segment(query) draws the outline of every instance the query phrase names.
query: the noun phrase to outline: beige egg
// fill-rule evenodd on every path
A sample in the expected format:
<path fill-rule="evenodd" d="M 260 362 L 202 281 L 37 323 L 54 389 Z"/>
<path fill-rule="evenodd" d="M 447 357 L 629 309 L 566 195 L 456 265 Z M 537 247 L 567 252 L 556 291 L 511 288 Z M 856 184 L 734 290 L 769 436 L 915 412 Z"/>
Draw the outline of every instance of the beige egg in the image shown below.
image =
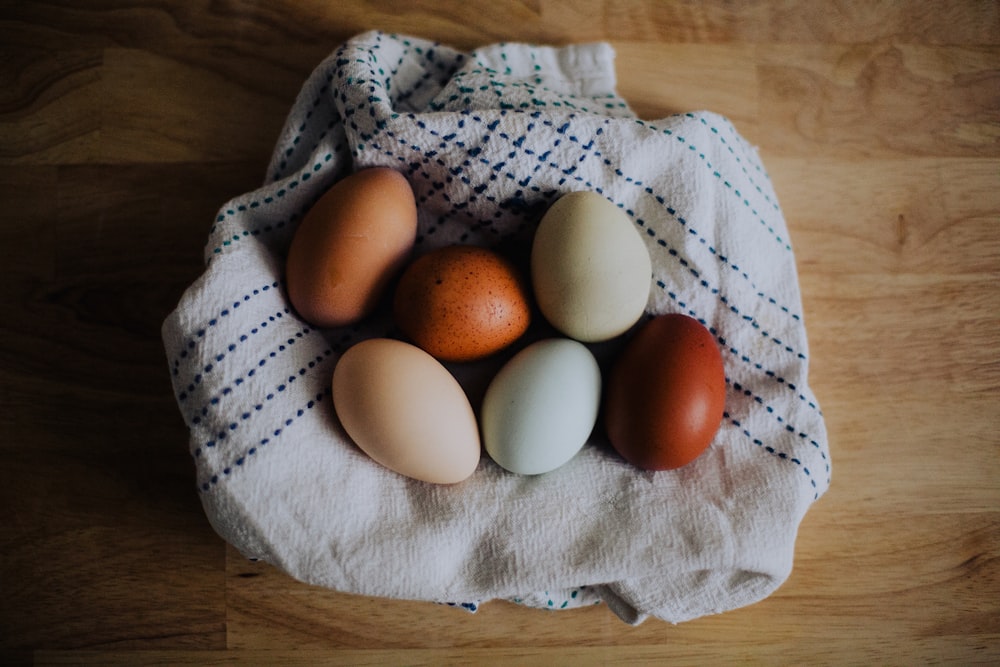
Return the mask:
<path fill-rule="evenodd" d="M 422 481 L 441 484 L 457 483 L 471 476 L 478 466 L 481 450 L 477 421 L 470 403 L 462 387 L 450 372 L 428 353 L 411 344 L 394 339 L 378 338 L 364 341 L 349 348 L 338 361 L 333 373 L 332 392 L 334 407 L 344 429 L 358 447 L 375 461 L 395 472 Z"/>
<path fill-rule="evenodd" d="M 531 253 L 531 275 L 537 304 L 545 318 L 562 333 L 581 342 L 600 342 L 622 334 L 638 321 L 647 306 L 652 273 L 650 256 L 643 239 L 628 216 L 615 205 L 596 192 L 580 191 L 563 195 L 546 212 L 536 230 Z"/>

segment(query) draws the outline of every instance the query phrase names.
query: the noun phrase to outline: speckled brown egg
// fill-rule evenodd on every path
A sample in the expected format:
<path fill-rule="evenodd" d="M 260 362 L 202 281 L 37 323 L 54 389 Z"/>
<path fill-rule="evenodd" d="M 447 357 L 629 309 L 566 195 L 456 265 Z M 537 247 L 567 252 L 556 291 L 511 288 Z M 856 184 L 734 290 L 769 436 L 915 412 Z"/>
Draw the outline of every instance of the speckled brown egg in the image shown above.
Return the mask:
<path fill-rule="evenodd" d="M 529 287 L 516 267 L 506 258 L 491 250 L 475 246 L 450 246 L 432 251 L 418 258 L 404 270 L 394 296 L 394 317 L 401 331 L 417 345 L 438 359 L 445 361 L 469 361 L 486 357 L 507 347 L 525 333 L 531 321 Z"/>

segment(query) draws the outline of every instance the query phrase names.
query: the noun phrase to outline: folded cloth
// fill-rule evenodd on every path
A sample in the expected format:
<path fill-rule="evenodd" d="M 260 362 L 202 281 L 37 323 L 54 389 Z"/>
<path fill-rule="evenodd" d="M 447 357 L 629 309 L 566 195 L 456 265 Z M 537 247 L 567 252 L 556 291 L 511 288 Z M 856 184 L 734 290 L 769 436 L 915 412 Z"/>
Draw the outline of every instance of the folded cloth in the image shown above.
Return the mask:
<path fill-rule="evenodd" d="M 758 154 L 725 118 L 706 112 L 685 113 L 653 122 L 639 120 L 615 90 L 614 51 L 600 42 L 559 48 L 503 43 L 466 53 L 420 39 L 370 32 L 347 41 L 315 69 L 294 103 L 261 187 L 226 202 L 209 232 L 204 273 L 187 290 L 161 331 L 178 404 L 188 426 L 201 502 L 214 529 L 246 557 L 264 560 L 300 580 L 347 593 L 456 604 L 470 609 L 495 598 L 553 610 L 603 602 L 626 623 L 636 624 L 651 616 L 676 623 L 754 603 L 774 592 L 790 575 L 797 529 L 807 509 L 829 486 L 830 467 L 823 416 L 807 384 L 808 354 L 795 262 L 782 212 Z M 508 473 L 484 456 L 471 479 L 444 487 L 408 479 L 377 465 L 353 444 L 336 421 L 329 384 L 337 356 L 355 341 L 393 333 L 391 316 L 382 311 L 357 326 L 323 331 L 299 319 L 288 300 L 283 277 L 284 256 L 296 226 L 312 203 L 337 180 L 359 169 L 387 165 L 407 176 L 420 208 L 416 254 L 454 242 L 525 250 L 537 221 L 552 202 L 570 190 L 592 190 L 620 206 L 646 241 L 654 265 L 647 313 L 683 312 L 703 322 L 719 343 L 726 369 L 726 412 L 716 440 L 696 462 L 672 472 L 643 472 L 628 465 L 608 446 L 599 428 L 572 462 L 541 476 Z M 488 364 L 452 367 L 471 395 L 487 380 Z"/>

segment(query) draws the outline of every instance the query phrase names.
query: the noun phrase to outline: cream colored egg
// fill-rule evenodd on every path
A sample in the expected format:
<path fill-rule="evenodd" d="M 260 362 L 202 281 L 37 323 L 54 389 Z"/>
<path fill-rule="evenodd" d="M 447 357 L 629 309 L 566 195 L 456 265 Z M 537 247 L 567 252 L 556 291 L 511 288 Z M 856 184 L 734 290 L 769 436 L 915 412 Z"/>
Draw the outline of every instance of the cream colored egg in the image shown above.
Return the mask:
<path fill-rule="evenodd" d="M 465 392 L 451 373 L 429 354 L 414 345 L 393 339 L 378 338 L 366 340 L 351 347 L 340 358 L 334 370 L 332 385 L 333 402 L 338 418 L 351 439 L 372 459 L 395 472 L 419 480 L 441 484 L 457 483 L 471 476 L 479 462 L 481 450 L 477 421 Z"/>
<path fill-rule="evenodd" d="M 565 194 L 549 208 L 538 225 L 531 252 L 531 275 L 537 303 L 544 317 L 565 335 L 583 342 L 597 342 L 607 340 L 623 333 L 639 320 L 647 304 L 652 272 L 649 254 L 641 235 L 623 211 L 602 196 L 589 190 Z"/>

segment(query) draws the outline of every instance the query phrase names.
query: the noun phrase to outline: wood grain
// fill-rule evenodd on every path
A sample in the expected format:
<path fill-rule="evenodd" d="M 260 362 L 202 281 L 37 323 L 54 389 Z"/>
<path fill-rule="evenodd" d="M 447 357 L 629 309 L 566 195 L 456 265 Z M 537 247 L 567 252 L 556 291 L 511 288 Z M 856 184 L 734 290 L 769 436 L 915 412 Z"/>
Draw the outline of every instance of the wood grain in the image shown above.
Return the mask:
<path fill-rule="evenodd" d="M 704 3 L 644 1 L 396 2 L 254 1 L 166 3 L 155 0 L 8 2 L 0 10 L 0 454 L 0 502 L 7 518 L 0 533 L 0 662 L 52 664 L 656 664 L 671 663 L 984 664 L 1000 662 L 1000 201 L 1000 4 L 972 1 Z M 347 37 L 373 27 L 432 38 L 463 49 L 504 40 L 557 44 L 606 39 L 616 48 L 619 90 L 643 119 L 702 108 L 724 114 L 761 152 L 788 222 L 798 265 L 810 346 L 810 383 L 822 402 L 832 445 L 833 485 L 801 525 L 792 578 L 769 599 L 746 608 L 676 626 L 654 621 L 628 628 L 602 607 L 546 613 L 495 601 L 473 615 L 444 606 L 350 596 L 297 583 L 265 564 L 248 562 L 214 535 L 198 503 L 184 426 L 173 402 L 159 335 L 161 322 L 199 272 L 205 235 L 219 204 L 258 185 L 285 114 L 312 68 Z"/>

